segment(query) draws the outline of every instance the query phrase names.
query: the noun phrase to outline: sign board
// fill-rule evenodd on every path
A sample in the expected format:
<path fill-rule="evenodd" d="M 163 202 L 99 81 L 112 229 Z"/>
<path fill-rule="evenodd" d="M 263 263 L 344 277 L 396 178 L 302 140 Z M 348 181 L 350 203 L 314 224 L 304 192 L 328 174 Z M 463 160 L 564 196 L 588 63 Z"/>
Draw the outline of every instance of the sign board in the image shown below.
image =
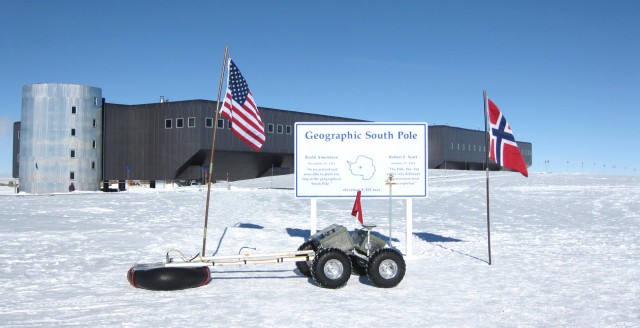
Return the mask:
<path fill-rule="evenodd" d="M 295 123 L 295 193 L 297 198 L 337 198 L 346 197 L 353 198 L 357 191 L 361 189 L 363 197 L 389 197 L 389 189 L 385 183 L 391 173 L 395 183 L 392 188 L 393 197 L 408 198 L 416 198 L 427 197 L 427 185 L 428 163 L 427 154 L 428 136 L 426 123 L 345 123 L 324 122 L 320 123 Z"/>

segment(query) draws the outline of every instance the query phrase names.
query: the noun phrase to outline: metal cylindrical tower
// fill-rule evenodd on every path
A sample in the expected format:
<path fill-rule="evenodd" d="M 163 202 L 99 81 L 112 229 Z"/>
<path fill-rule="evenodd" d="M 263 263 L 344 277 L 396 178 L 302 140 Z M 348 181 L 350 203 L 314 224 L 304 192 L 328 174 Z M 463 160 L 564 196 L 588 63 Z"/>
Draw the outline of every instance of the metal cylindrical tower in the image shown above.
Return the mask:
<path fill-rule="evenodd" d="M 24 85 L 22 92 L 22 101 L 19 167 L 20 190 L 30 193 L 46 193 L 67 192 L 71 190 L 98 190 L 102 172 L 102 90 L 99 88 L 74 84 L 43 83 Z"/>

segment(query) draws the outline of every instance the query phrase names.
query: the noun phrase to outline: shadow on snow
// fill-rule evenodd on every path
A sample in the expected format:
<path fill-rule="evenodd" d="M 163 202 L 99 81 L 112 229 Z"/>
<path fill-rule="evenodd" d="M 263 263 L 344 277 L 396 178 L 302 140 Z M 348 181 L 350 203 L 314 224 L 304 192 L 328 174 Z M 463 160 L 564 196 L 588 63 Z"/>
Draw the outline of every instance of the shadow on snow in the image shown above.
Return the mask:
<path fill-rule="evenodd" d="M 415 236 L 427 242 L 462 242 L 463 240 L 458 239 L 454 238 L 441 236 L 442 235 L 433 234 L 425 232 L 422 232 L 418 233 L 413 233 Z"/>
<path fill-rule="evenodd" d="M 464 240 L 448 237 L 443 236 L 424 232 L 414 233 L 414 235 L 423 240 L 430 243 L 438 243 L 459 242 L 464 242 Z M 477 260 L 487 263 L 489 263 L 488 261 L 472 255 L 450 248 L 446 247 L 441 244 L 434 244 L 437 246 L 455 253 Z"/>

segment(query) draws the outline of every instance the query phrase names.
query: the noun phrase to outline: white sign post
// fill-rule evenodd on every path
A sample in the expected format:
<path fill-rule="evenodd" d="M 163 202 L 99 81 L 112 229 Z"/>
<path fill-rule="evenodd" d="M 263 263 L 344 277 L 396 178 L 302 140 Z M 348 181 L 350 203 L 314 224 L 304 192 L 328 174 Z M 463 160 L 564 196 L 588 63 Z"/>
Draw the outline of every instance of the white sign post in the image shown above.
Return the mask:
<path fill-rule="evenodd" d="M 385 183 L 391 174 L 393 178 L 393 198 L 407 198 L 407 215 L 412 215 L 410 199 L 427 197 L 428 153 L 428 136 L 426 123 L 389 123 L 373 122 L 353 123 L 321 122 L 316 123 L 295 123 L 295 197 L 300 198 L 308 198 L 314 200 L 320 198 L 353 198 L 358 190 L 362 190 L 362 197 L 371 198 L 390 198 L 389 190 Z M 411 245 L 411 217 L 407 216 L 407 246 Z M 315 231 L 315 220 L 312 224 L 312 235 Z M 407 248 L 407 256 L 412 251 Z"/>

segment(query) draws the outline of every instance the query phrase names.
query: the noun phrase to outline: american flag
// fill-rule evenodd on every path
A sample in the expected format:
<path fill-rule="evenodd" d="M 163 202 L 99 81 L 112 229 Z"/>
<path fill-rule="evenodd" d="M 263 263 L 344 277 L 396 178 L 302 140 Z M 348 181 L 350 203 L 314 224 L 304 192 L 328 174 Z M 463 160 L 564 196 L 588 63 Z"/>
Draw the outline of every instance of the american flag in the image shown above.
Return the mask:
<path fill-rule="evenodd" d="M 528 176 L 527 166 L 519 149 L 512 131 L 506 119 L 502 114 L 498 107 L 488 98 L 488 103 L 490 126 L 490 158 L 496 162 L 499 166 L 514 170 L 519 172 L 526 177 Z"/>
<path fill-rule="evenodd" d="M 241 140 L 254 149 L 259 151 L 265 140 L 265 132 L 263 123 L 262 123 L 258 108 L 246 81 L 233 61 L 229 58 L 229 70 L 225 100 L 222 107 L 221 114 L 230 121 L 230 125 L 233 133 Z"/>

